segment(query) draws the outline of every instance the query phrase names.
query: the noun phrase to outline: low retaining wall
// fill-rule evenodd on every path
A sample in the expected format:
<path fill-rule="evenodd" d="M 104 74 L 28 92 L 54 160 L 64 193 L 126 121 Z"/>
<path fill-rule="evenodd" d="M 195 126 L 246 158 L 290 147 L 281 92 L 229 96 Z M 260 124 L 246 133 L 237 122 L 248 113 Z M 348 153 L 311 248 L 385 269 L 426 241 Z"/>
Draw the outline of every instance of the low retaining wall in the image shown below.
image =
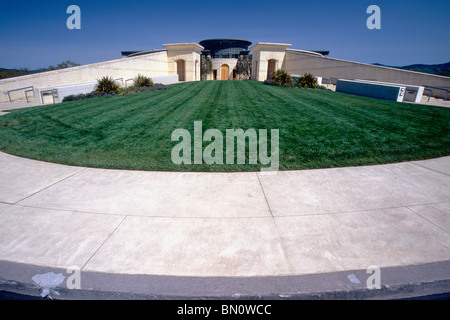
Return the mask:
<path fill-rule="evenodd" d="M 34 88 L 33 92 L 36 99 L 42 104 L 59 103 L 63 101 L 64 97 L 71 95 L 85 94 L 94 91 L 97 84 L 97 82 L 91 82 L 89 83 L 68 85 L 66 86 Z M 172 75 L 170 76 L 163 76 L 153 77 L 152 80 L 155 83 L 167 84 L 178 83 L 178 75 Z M 123 81 L 120 83 L 124 83 Z"/>
<path fill-rule="evenodd" d="M 153 78 L 169 75 L 168 70 L 167 50 L 162 50 L 156 52 L 134 57 L 124 58 L 86 65 L 64 69 L 45 72 L 7 79 L 0 80 L 0 102 L 9 102 L 7 91 L 24 87 L 32 86 L 35 88 L 53 88 L 67 86 L 82 85 L 93 82 L 104 76 L 109 76 L 118 79 L 118 78 L 127 79 L 136 77 L 138 73 Z M 11 100 L 25 100 L 25 95 L 24 91 L 11 92 Z M 36 100 L 40 97 L 36 95 Z"/>
<path fill-rule="evenodd" d="M 176 83 L 180 82 L 179 81 L 178 75 L 171 75 L 167 76 L 161 76 L 151 77 L 151 78 L 154 84 L 159 83 L 166 85 Z"/>
<path fill-rule="evenodd" d="M 355 81 L 338 79 L 336 87 L 336 92 L 339 92 L 357 95 L 400 102 L 403 102 L 406 91 L 406 87 L 372 82 Z"/>
<path fill-rule="evenodd" d="M 407 101 L 411 102 L 420 103 L 425 89 L 425 87 L 421 86 L 415 86 L 402 84 L 394 83 L 378 82 L 367 80 L 363 80 L 357 79 L 354 81 L 369 83 L 381 84 L 386 85 L 392 85 L 396 86 L 405 87 L 406 89 L 405 95 L 403 101 Z"/>
<path fill-rule="evenodd" d="M 96 86 L 96 82 L 91 82 L 93 83 L 78 84 L 66 86 L 54 87 L 36 88 L 34 91 L 35 96 L 40 102 L 44 104 L 53 103 L 58 103 L 63 101 L 64 97 L 71 95 L 85 94 L 94 91 Z M 49 94 L 45 96 L 45 92 L 49 92 Z M 51 91 L 55 92 L 52 97 Z"/>
<path fill-rule="evenodd" d="M 416 86 L 429 86 L 450 89 L 450 77 L 446 77 L 411 71 L 348 61 L 308 54 L 293 50 L 287 49 L 286 56 L 283 65 L 283 70 L 291 74 L 303 74 L 307 72 L 311 73 L 316 76 L 327 78 L 350 79 L 364 79 L 374 81 L 392 83 L 398 83 Z M 448 92 L 438 89 L 433 89 L 432 96 L 439 98 L 445 98 Z"/>

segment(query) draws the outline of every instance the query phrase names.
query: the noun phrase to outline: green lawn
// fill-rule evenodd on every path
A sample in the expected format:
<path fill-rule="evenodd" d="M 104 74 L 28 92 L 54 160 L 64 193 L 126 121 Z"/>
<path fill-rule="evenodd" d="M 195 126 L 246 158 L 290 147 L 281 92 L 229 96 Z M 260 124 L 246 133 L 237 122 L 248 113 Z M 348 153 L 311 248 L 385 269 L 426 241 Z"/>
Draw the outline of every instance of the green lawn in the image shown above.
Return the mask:
<path fill-rule="evenodd" d="M 450 109 L 377 100 L 327 91 L 277 87 L 251 81 L 208 81 L 176 84 L 164 91 L 144 92 L 126 96 L 105 97 L 16 110 L 0 118 L 0 150 L 23 157 L 71 165 L 106 168 L 178 171 L 255 171 L 260 169 L 260 165 L 174 165 L 171 160 L 171 150 L 178 143 L 171 141 L 171 133 L 178 128 L 188 129 L 193 135 L 194 121 L 203 121 L 203 131 L 212 128 L 220 129 L 225 136 L 225 129 L 279 129 L 280 141 L 280 170 L 334 167 L 386 163 L 432 158 L 450 155 Z"/>

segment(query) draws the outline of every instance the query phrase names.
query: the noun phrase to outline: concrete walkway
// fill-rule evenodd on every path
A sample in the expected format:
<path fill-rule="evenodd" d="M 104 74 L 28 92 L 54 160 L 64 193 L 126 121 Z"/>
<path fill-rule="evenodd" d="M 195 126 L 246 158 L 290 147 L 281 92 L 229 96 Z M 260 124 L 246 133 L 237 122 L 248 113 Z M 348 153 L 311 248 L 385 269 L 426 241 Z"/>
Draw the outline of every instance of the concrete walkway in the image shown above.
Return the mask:
<path fill-rule="evenodd" d="M 375 297 L 366 288 L 368 266 L 377 266 L 381 269 L 383 292 L 396 284 L 406 286 L 416 283 L 415 289 L 404 289 L 415 293 L 427 283 L 437 291 L 450 291 L 450 157 L 414 162 L 361 167 L 279 172 L 275 176 L 256 173 L 183 173 L 110 170 L 66 166 L 25 159 L 0 152 L 0 288 L 33 288 L 32 276 L 39 273 L 60 271 L 67 276 L 67 268 L 81 268 L 82 290 L 66 290 L 63 283 L 59 288 L 68 298 L 85 291 L 99 298 L 99 292 L 112 292 L 147 297 L 309 297 L 334 292 L 333 297 L 355 298 L 350 293 L 359 292 L 359 297 Z"/>

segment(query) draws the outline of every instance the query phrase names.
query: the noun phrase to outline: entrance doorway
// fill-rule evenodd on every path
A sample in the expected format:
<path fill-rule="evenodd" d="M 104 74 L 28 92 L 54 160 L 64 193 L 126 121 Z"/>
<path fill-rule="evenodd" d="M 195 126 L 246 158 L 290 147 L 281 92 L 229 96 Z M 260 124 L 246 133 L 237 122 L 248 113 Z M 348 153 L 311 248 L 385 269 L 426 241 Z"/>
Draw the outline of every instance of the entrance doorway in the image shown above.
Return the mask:
<path fill-rule="evenodd" d="M 179 79 L 179 81 L 185 81 L 185 60 L 181 59 L 179 60 L 177 60 L 177 72 Z"/>
<path fill-rule="evenodd" d="M 267 79 L 272 79 L 272 73 L 275 71 L 276 67 L 276 62 L 278 62 L 274 59 L 269 59 L 271 60 L 268 60 Z"/>
<path fill-rule="evenodd" d="M 229 80 L 229 66 L 226 64 L 225 64 L 221 66 L 221 80 Z"/>

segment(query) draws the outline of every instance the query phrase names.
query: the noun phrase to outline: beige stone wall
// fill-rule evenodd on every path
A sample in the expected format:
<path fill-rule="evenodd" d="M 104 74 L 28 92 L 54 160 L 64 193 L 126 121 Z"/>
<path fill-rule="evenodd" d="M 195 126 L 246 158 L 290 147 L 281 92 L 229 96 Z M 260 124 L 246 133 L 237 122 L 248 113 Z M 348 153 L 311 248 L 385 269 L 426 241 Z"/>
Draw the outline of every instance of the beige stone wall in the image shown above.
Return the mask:
<path fill-rule="evenodd" d="M 347 61 L 319 56 L 288 49 L 286 52 L 285 62 L 283 67 L 285 71 L 291 74 L 297 74 L 301 75 L 307 72 L 311 73 L 316 76 L 327 78 L 356 79 L 371 80 L 420 86 L 425 85 L 450 89 L 450 78 L 403 70 Z M 433 89 L 433 96 L 440 97 L 444 96 L 446 92 Z"/>
<path fill-rule="evenodd" d="M 185 81 L 200 81 L 200 57 L 201 51 L 205 48 L 195 43 L 182 43 L 178 44 L 168 44 L 162 45 L 167 48 L 168 70 L 168 75 L 173 75 L 177 74 L 177 61 L 181 60 L 185 60 L 185 69 L 184 73 L 185 77 Z"/>
<path fill-rule="evenodd" d="M 231 80 L 233 79 L 233 71 L 236 67 L 237 63 L 237 59 L 229 58 L 215 58 L 217 59 L 212 59 L 212 70 L 217 70 L 217 80 L 221 80 L 222 76 L 221 72 L 221 68 L 224 64 L 229 66 L 229 70 L 228 79 Z"/>
<path fill-rule="evenodd" d="M 151 77 L 168 75 L 168 66 L 167 51 L 164 50 L 157 52 L 134 57 L 124 58 L 59 70 L 24 76 L 8 79 L 0 80 L 0 102 L 9 102 L 8 97 L 5 93 L 9 90 L 30 86 L 37 88 L 42 87 L 52 87 L 93 82 L 104 76 L 110 76 L 115 79 L 120 78 L 127 79 L 136 77 L 138 73 Z M 25 98 L 24 91 L 11 93 L 11 99 L 16 100 Z"/>
<path fill-rule="evenodd" d="M 284 62 L 286 53 L 286 49 L 292 45 L 286 44 L 268 43 L 260 42 L 250 48 L 253 51 L 252 74 L 251 80 L 262 81 L 267 80 L 267 75 L 269 60 L 276 60 L 275 70 L 284 68 Z"/>

